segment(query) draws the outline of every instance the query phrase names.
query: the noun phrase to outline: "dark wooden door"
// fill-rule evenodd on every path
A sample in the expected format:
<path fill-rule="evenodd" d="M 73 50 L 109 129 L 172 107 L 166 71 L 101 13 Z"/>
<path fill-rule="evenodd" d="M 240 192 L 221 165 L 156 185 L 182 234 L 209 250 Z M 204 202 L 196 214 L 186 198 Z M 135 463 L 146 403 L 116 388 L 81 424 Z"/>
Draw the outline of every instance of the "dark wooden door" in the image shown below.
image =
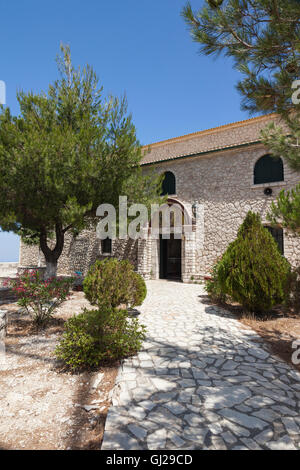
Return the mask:
<path fill-rule="evenodd" d="M 181 239 L 175 239 L 172 233 L 170 239 L 166 239 L 160 238 L 160 278 L 165 279 L 181 279 Z"/>

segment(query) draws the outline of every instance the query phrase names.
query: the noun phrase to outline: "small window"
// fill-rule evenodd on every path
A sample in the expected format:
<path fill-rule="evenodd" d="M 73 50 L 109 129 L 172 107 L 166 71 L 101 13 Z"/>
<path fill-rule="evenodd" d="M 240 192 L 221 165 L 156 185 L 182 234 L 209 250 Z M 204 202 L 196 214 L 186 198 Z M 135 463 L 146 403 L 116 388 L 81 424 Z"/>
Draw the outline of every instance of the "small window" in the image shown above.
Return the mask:
<path fill-rule="evenodd" d="M 256 163 L 254 169 L 254 184 L 259 184 L 275 182 L 279 182 L 284 180 L 284 173 L 283 162 L 281 158 L 276 158 L 269 155 L 263 155 Z"/>
<path fill-rule="evenodd" d="M 109 238 L 107 238 L 101 241 L 103 242 L 101 243 L 102 247 L 102 254 L 111 254 L 112 252 L 112 240 Z"/>
<path fill-rule="evenodd" d="M 175 176 L 172 172 L 168 171 L 166 172 L 165 173 L 164 178 L 162 186 L 162 191 L 161 195 L 175 195 L 176 193 L 176 181 Z"/>
<path fill-rule="evenodd" d="M 283 256 L 284 253 L 284 247 L 283 230 L 282 228 L 267 226 L 264 227 L 270 232 L 277 244 L 280 252 Z"/>

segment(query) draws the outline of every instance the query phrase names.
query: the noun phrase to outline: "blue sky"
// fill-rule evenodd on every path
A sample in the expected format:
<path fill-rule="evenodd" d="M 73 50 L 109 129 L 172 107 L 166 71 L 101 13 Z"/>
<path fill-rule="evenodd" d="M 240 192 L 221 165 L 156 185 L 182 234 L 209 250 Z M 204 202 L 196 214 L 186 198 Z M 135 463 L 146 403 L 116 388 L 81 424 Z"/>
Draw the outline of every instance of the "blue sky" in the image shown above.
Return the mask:
<path fill-rule="evenodd" d="M 185 1 L 181 0 L 84 0 L 53 0 L 49 1 L 31 0 L 2 0 L 0 39 L 1 48 L 0 65 L 0 79 L 6 82 L 6 102 L 14 114 L 18 113 L 16 90 L 35 91 L 47 90 L 49 83 L 57 78 L 55 58 L 59 50 L 60 41 L 71 45 L 72 58 L 75 65 L 88 63 L 93 66 L 107 94 L 120 95 L 126 93 L 140 143 L 145 144 L 247 118 L 247 113 L 240 111 L 240 98 L 234 87 L 240 75 L 233 69 L 230 59 L 199 56 L 197 44 L 193 43 L 180 13 Z M 19 252 L 18 239 L 13 235 L 0 233 L 0 261 L 17 261 Z M 203 4 L 203 0 L 191 0 L 195 8 Z"/>

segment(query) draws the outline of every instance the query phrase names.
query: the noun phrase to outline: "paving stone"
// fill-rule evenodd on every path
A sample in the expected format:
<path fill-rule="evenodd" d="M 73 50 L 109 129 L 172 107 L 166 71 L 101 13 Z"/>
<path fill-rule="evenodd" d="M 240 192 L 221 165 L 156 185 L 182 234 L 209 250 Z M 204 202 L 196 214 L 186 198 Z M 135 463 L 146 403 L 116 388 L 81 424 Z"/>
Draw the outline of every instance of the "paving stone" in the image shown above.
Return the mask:
<path fill-rule="evenodd" d="M 112 395 L 112 404 L 106 422 L 103 449 L 183 449 L 257 449 L 261 448 L 280 449 L 299 449 L 300 422 L 299 411 L 300 374 L 283 361 L 269 353 L 263 340 L 250 329 L 245 330 L 233 315 L 218 307 L 207 305 L 198 300 L 203 290 L 202 286 L 159 281 L 148 281 L 148 295 L 140 309 L 140 321 L 147 326 L 147 339 L 141 352 L 135 357 L 126 359 L 119 371 Z"/>
<path fill-rule="evenodd" d="M 157 423 L 169 429 L 171 429 L 174 427 L 180 427 L 182 423 L 181 419 L 176 417 L 175 415 L 165 408 L 161 406 L 148 414 L 148 419 Z"/>
<path fill-rule="evenodd" d="M 256 397 L 252 397 L 245 401 L 245 404 L 250 407 L 253 408 L 261 408 L 262 406 L 266 406 L 271 405 L 275 403 L 271 398 L 267 397 L 259 396 L 254 396 Z"/>
<path fill-rule="evenodd" d="M 274 435 L 274 433 L 272 429 L 266 429 L 254 437 L 254 438 L 258 443 L 263 444 L 264 444 L 272 439 Z"/>
<path fill-rule="evenodd" d="M 167 435 L 167 431 L 164 429 L 159 429 L 147 437 L 147 441 L 148 449 L 150 450 L 154 450 L 165 449 Z"/>
<path fill-rule="evenodd" d="M 271 450 L 297 450 L 297 449 L 292 441 L 289 437 L 290 436 L 285 436 L 280 439 L 276 441 L 274 441 L 267 443 L 268 448 Z"/>
<path fill-rule="evenodd" d="M 177 394 L 177 392 L 167 392 L 163 393 L 156 393 L 151 397 L 153 402 L 156 403 L 164 403 L 169 402 L 169 401 L 174 399 L 174 398 Z"/>
<path fill-rule="evenodd" d="M 185 404 L 186 409 L 198 414 L 200 410 L 200 407 L 199 406 L 195 406 L 188 403 Z"/>
<path fill-rule="evenodd" d="M 172 389 L 176 388 L 176 384 L 165 379 L 157 378 L 151 378 L 151 380 L 153 383 L 156 389 L 161 392 L 166 391 L 172 390 Z"/>
<path fill-rule="evenodd" d="M 212 434 L 217 434 L 215 435 L 221 434 L 223 429 L 222 430 L 222 426 L 218 423 L 209 423 L 208 426 L 209 429 Z"/>
<path fill-rule="evenodd" d="M 139 402 L 140 406 L 146 409 L 147 410 L 151 411 L 156 405 L 156 403 L 151 402 L 153 401 L 147 400 L 145 401 Z"/>
<path fill-rule="evenodd" d="M 172 402 L 165 403 L 164 406 L 170 411 L 176 415 L 183 413 L 187 410 L 186 409 L 183 405 L 176 401 L 172 401 Z"/>
<path fill-rule="evenodd" d="M 300 432 L 300 429 L 295 420 L 291 417 L 285 417 L 281 418 L 284 425 L 288 434 L 297 435 L 299 436 Z"/>
<path fill-rule="evenodd" d="M 144 419 L 146 415 L 146 413 L 144 409 L 142 407 L 138 406 L 134 406 L 129 408 L 128 412 L 130 416 L 131 417 L 136 419 L 139 420 L 139 421 Z"/>
<path fill-rule="evenodd" d="M 129 416 L 124 416 L 120 414 L 116 414 L 112 415 L 113 414 L 108 413 L 105 429 L 108 430 L 116 429 L 116 428 L 121 426 L 122 425 L 126 426 L 129 422 L 134 421 L 131 419 L 127 417 Z"/>
<path fill-rule="evenodd" d="M 193 367 L 192 370 L 193 377 L 196 379 L 204 380 L 209 379 L 209 376 L 204 371 Z"/>
<path fill-rule="evenodd" d="M 128 428 L 137 438 L 142 440 L 146 437 L 147 433 L 147 430 L 135 424 L 130 424 L 129 423 Z"/>
<path fill-rule="evenodd" d="M 172 431 L 170 432 L 168 432 L 168 437 L 173 443 L 175 447 L 176 448 L 180 448 L 184 446 L 185 446 L 186 442 L 177 434 Z"/>
<path fill-rule="evenodd" d="M 257 429 L 261 430 L 265 428 L 267 425 L 267 423 L 258 418 L 250 416 L 247 415 L 236 411 L 231 409 L 224 409 L 226 410 L 221 410 L 219 413 L 223 416 L 248 429 Z"/>
<path fill-rule="evenodd" d="M 235 443 L 236 441 L 237 443 L 237 438 L 229 431 L 225 431 L 227 432 L 222 433 L 222 436 L 225 441 L 229 444 L 230 444 L 230 445 Z"/>
<path fill-rule="evenodd" d="M 178 401 L 181 402 L 185 403 L 189 403 L 191 402 L 194 391 L 193 389 L 191 390 L 186 389 L 178 394 Z"/>
<path fill-rule="evenodd" d="M 269 422 L 274 422 L 279 416 L 279 414 L 273 410 L 264 408 L 260 410 L 259 411 L 253 412 L 253 416 L 255 416 Z"/>
<path fill-rule="evenodd" d="M 249 354 L 259 359 L 267 359 L 269 357 L 269 353 L 268 353 L 263 349 L 261 347 L 259 348 L 249 348 L 248 351 Z"/>
<path fill-rule="evenodd" d="M 261 448 L 253 439 L 247 438 L 241 438 L 241 440 L 245 445 L 248 449 L 253 450 L 261 450 Z"/>
<path fill-rule="evenodd" d="M 111 430 L 113 431 L 106 430 L 104 436 L 103 442 L 101 448 L 103 450 L 112 450 L 110 449 L 119 450 L 142 450 L 142 448 L 138 441 L 128 434 L 120 431 L 121 430 Z"/>
<path fill-rule="evenodd" d="M 238 405 L 240 406 L 235 406 L 235 409 L 243 413 L 251 414 L 252 410 L 253 409 L 245 405 Z"/>
<path fill-rule="evenodd" d="M 192 427 L 188 426 L 184 428 L 182 435 L 185 439 L 191 440 L 195 442 L 195 444 L 203 446 L 205 438 L 207 434 L 208 430 L 203 428 L 199 429 L 198 427 Z"/>
<path fill-rule="evenodd" d="M 210 409 L 219 409 L 228 408 L 232 407 L 241 403 L 251 396 L 251 391 L 247 388 L 243 386 L 228 386 L 224 385 L 226 386 L 215 388 L 207 392 L 207 396 L 205 397 L 204 406 Z"/>
<path fill-rule="evenodd" d="M 239 437 L 249 437 L 250 435 L 250 431 L 241 426 L 240 426 L 233 422 L 228 420 L 223 420 L 221 421 L 220 422 L 221 426 L 225 429 L 227 428 L 232 431 L 233 434 Z"/>
<path fill-rule="evenodd" d="M 185 388 L 196 387 L 196 383 L 195 380 L 191 379 L 185 379 L 183 380 L 179 380 L 178 383 L 181 387 Z"/>
<path fill-rule="evenodd" d="M 217 436 L 212 436 L 211 440 L 214 448 L 217 450 L 227 450 L 227 448 L 226 444 L 222 438 L 223 437 Z"/>
<path fill-rule="evenodd" d="M 236 369 L 236 368 L 238 365 L 235 361 L 229 360 L 225 362 L 222 366 L 222 370 L 231 370 Z"/>
<path fill-rule="evenodd" d="M 184 421 L 185 421 L 191 426 L 198 426 L 200 427 L 204 422 L 204 421 L 203 417 L 195 413 L 188 413 L 183 416 Z"/>

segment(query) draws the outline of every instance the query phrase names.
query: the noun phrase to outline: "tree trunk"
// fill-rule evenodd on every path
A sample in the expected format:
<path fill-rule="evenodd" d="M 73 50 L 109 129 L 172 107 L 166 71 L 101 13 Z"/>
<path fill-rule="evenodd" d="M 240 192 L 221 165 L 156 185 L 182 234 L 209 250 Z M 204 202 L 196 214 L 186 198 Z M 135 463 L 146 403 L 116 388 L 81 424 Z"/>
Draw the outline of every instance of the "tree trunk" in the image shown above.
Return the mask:
<path fill-rule="evenodd" d="M 46 280 L 50 279 L 48 278 L 56 277 L 57 271 L 57 260 L 55 261 L 50 261 L 46 259 L 46 264 L 45 277 L 44 275 L 45 279 Z"/>
<path fill-rule="evenodd" d="M 41 230 L 40 239 L 40 247 L 45 257 L 46 263 L 46 267 L 45 278 L 46 280 L 52 277 L 56 277 L 57 271 L 57 263 L 60 256 L 62 252 L 64 244 L 64 232 L 60 224 L 56 224 L 55 228 L 56 238 L 56 243 L 54 248 L 52 249 L 48 247 L 48 241 L 47 232 L 45 229 Z"/>

